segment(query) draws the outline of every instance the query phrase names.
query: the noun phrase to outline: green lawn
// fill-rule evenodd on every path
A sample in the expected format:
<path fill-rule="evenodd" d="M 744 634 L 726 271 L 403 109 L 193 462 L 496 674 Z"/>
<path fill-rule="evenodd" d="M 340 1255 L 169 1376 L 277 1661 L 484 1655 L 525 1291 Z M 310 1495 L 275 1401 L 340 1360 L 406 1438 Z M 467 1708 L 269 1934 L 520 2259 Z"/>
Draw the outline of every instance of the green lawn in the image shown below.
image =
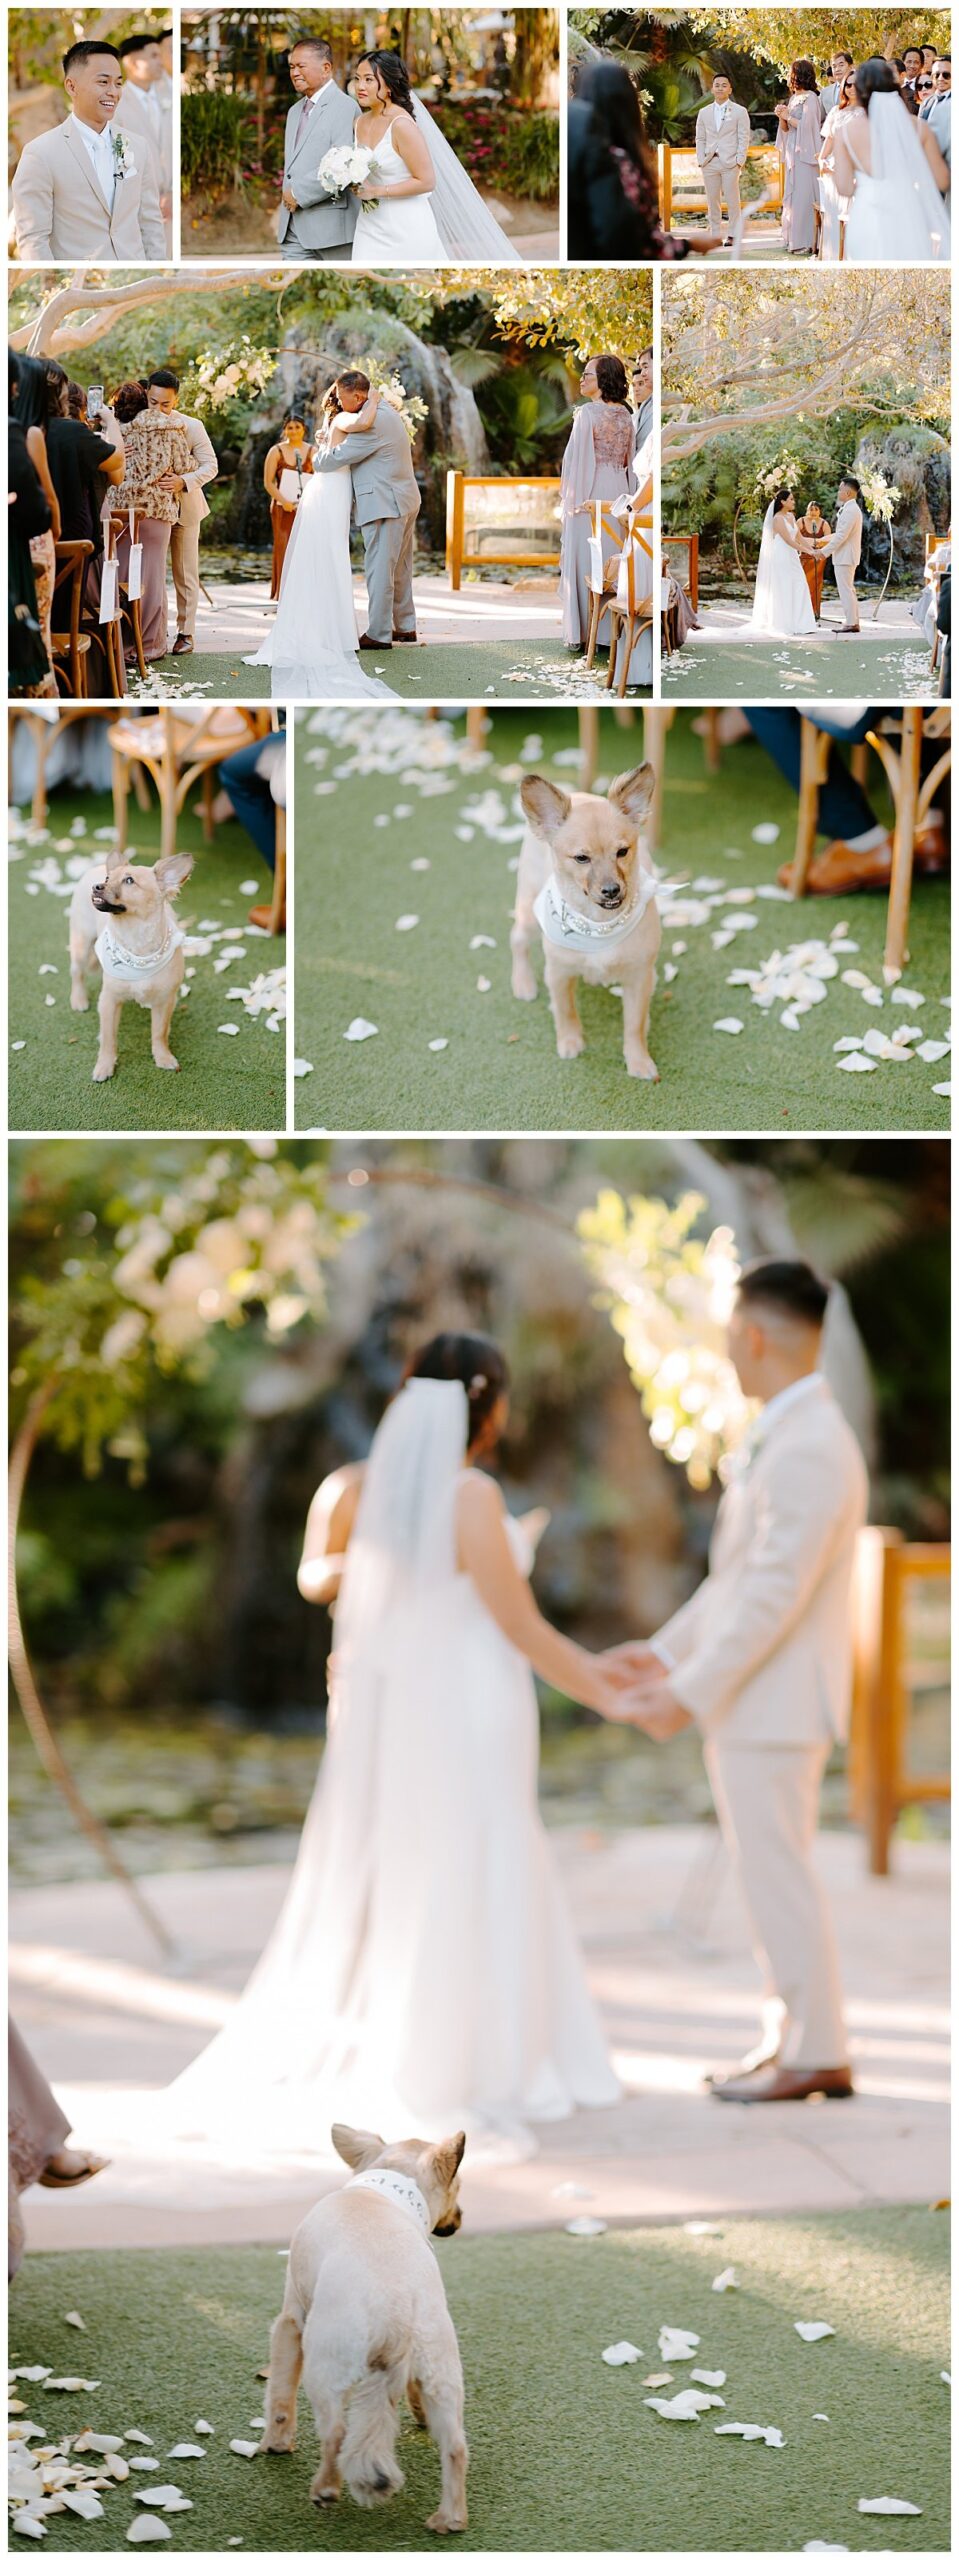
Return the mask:
<path fill-rule="evenodd" d="M 840 1037 L 921 1020 L 924 1036 L 941 1040 L 948 1018 L 939 1000 L 949 989 L 949 886 L 946 880 L 915 885 L 907 984 L 926 996 L 919 1013 L 886 1000 L 874 1010 L 837 976 L 795 1033 L 780 1028 L 780 1004 L 764 1014 L 728 975 L 806 937 L 825 939 L 842 922 L 859 950 L 841 966 L 881 975 L 886 898 L 862 894 L 842 900 L 755 901 L 757 924 L 717 953 L 711 940 L 722 916 L 746 913 L 743 905 L 711 910 L 696 927 L 665 927 L 650 1043 L 662 1077 L 658 1087 L 632 1081 L 623 1067 L 621 1007 L 607 991 L 583 991 L 587 1051 L 575 1064 L 559 1062 L 545 996 L 526 1006 L 511 997 L 508 941 L 518 839 L 491 838 L 487 816 L 465 814 L 492 789 L 499 792 L 506 826 L 518 826 L 516 790 L 534 736 L 538 764 L 562 755 L 559 778 L 575 784 L 576 714 L 570 710 L 510 710 L 493 713 L 491 764 L 463 771 L 463 722 L 417 724 L 401 715 L 296 713 L 296 1053 L 313 1071 L 296 1082 L 297 1124 L 304 1129 L 630 1131 L 948 1129 L 950 1104 L 932 1088 L 948 1081 L 949 1063 L 880 1064 L 872 1074 L 841 1072 L 834 1044 Z M 680 712 L 668 737 L 661 865 L 667 877 L 692 882 L 705 876 L 735 891 L 769 886 L 794 843 L 796 801 L 756 741 L 726 750 L 719 775 L 709 777 L 690 716 Z M 607 778 L 642 757 L 642 719 L 623 731 L 609 717 L 600 751 Z M 375 1023 L 378 1035 L 354 1045 L 343 1036 L 356 1016 Z M 753 842 L 753 828 L 778 825 L 775 844 Z M 745 1024 L 740 1034 L 718 1033 L 713 1024 L 729 1016 Z M 445 739 L 455 741 L 455 759 L 433 771 Z M 886 815 L 884 787 L 874 765 L 876 815 Z M 400 916 L 418 914 L 414 930 L 396 932 Z M 477 934 L 496 946 L 469 947 Z"/>
<path fill-rule="evenodd" d="M 97 971 L 90 980 L 90 1010 L 82 1015 L 71 1012 L 68 951 L 68 863 L 101 852 L 95 833 L 113 822 L 110 796 L 64 790 L 53 793 L 43 841 L 15 840 L 9 872 L 10 986 L 9 1112 L 11 1128 L 54 1131 L 223 1130 L 282 1130 L 285 1123 L 285 1026 L 267 1031 L 265 1012 L 252 1017 L 227 991 L 284 964 L 284 939 L 251 934 L 235 942 L 214 942 L 205 954 L 187 957 L 190 993 L 178 1003 L 170 1040 L 181 1071 L 175 1076 L 152 1065 L 147 1011 L 132 1002 L 123 1008 L 116 1074 L 104 1085 L 91 1081 L 97 1046 Z M 270 875 L 245 831 L 236 823 L 218 826 L 213 846 L 204 845 L 199 817 L 188 811 L 178 824 L 178 848 L 195 854 L 196 868 L 177 900 L 178 917 L 189 929 L 205 922 L 232 929 L 245 927 L 251 905 L 270 901 Z M 159 809 L 153 795 L 148 815 L 130 803 L 131 853 L 153 863 L 160 851 Z M 231 967 L 217 974 L 214 959 L 232 948 L 238 954 Z M 242 894 L 241 884 L 256 882 L 255 895 Z M 218 1026 L 233 1023 L 237 1029 L 227 1037 Z"/>
<path fill-rule="evenodd" d="M 377 677 L 400 697 L 432 702 L 476 700 L 502 691 L 529 699 L 544 694 L 579 700 L 601 700 L 605 683 L 606 657 L 602 656 L 593 675 L 585 675 L 581 660 L 558 641 L 509 639 L 481 644 L 470 641 L 429 643 L 417 648 L 395 647 L 379 655 L 364 653 L 361 662 L 364 675 Z M 253 698 L 270 695 L 270 669 L 248 666 L 242 656 L 198 652 L 190 657 L 164 660 L 159 672 L 164 694 L 197 692 L 212 699 Z"/>
<path fill-rule="evenodd" d="M 676 2227 L 634 2229 L 587 2241 L 558 2235 L 454 2241 L 439 2255 L 464 2359 L 470 2456 L 470 2550 L 798 2551 L 813 2540 L 874 2552 L 948 2549 L 948 2287 L 946 2217 L 916 2208 L 728 2223 L 720 2239 L 697 2240 Z M 307 2495 L 315 2463 L 312 2421 L 303 2396 L 296 2456 L 248 2461 L 227 2450 L 232 2436 L 250 2439 L 264 2389 L 255 2379 L 282 2291 L 283 2263 L 268 2247 L 36 2256 L 28 2259 L 11 2296 L 11 2363 L 43 2363 L 100 2383 L 95 2397 L 51 2397 L 38 2384 L 21 2385 L 30 2412 L 52 2431 L 147 2432 L 161 2467 L 106 2490 L 104 2520 L 50 2519 L 50 2550 L 124 2549 L 136 2484 L 177 2482 L 193 2508 L 172 2518 L 172 2549 L 301 2551 L 421 2551 L 439 2483 L 435 2451 L 404 2422 L 402 2456 L 407 2486 L 386 2509 L 315 2511 Z M 725 2372 L 724 2405 L 687 2424 L 669 2424 L 644 2407 L 646 2374 L 662 2369 L 656 2346 L 662 2322 L 699 2335 L 698 2364 Z M 736 2420 L 781 2427 L 785 2447 L 715 2436 L 714 2425 Z M 213 2425 L 204 2461 L 169 2463 L 171 2445 L 190 2437 L 199 2417 Z M 860 2516 L 858 2499 L 903 2498 L 923 2511 L 916 2517 Z M 608 2369 L 601 2350 L 624 2338 L 642 2350 L 639 2364 Z M 796 2337 L 795 2319 L 830 2321 L 836 2335 L 812 2346 Z M 711 2278 L 731 2261 L 739 2289 L 716 2296 Z M 675 2388 L 688 2387 L 692 2365 L 674 2365 Z M 67 2309 L 81 2313 L 84 2335 L 64 2323 Z"/>
<path fill-rule="evenodd" d="M 711 702 L 777 700 L 800 704 L 862 697 L 876 703 L 898 704 L 937 699 L 938 677 L 929 675 L 929 650 L 917 630 L 913 639 L 894 631 L 882 640 L 864 623 L 862 642 L 821 635 L 813 641 L 763 643 L 724 641 L 722 645 L 706 646 L 693 640 L 662 665 L 662 697 Z"/>

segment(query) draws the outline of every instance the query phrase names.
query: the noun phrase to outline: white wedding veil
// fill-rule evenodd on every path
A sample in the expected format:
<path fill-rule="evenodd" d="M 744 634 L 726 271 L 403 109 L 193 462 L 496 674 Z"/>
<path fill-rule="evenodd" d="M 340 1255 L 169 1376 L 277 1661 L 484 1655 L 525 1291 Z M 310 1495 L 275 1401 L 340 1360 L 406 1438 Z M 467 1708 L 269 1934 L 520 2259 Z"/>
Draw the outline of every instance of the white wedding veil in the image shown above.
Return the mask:
<path fill-rule="evenodd" d="M 776 617 L 774 609 L 775 583 L 774 574 L 775 560 L 773 527 L 775 512 L 775 501 L 770 501 L 764 518 L 751 621 L 756 628 L 771 630 L 776 629 Z"/>
<path fill-rule="evenodd" d="M 876 91 L 870 98 L 868 112 L 873 176 L 895 209 L 895 247 L 889 251 L 897 262 L 944 260 L 950 256 L 950 215 L 922 148 L 915 122 L 897 92 Z"/>
<path fill-rule="evenodd" d="M 430 201 L 450 261 L 461 263 L 523 263 L 504 230 L 487 207 L 481 195 L 421 99 L 414 96 L 414 120 L 427 141 L 433 164 L 436 183 Z"/>

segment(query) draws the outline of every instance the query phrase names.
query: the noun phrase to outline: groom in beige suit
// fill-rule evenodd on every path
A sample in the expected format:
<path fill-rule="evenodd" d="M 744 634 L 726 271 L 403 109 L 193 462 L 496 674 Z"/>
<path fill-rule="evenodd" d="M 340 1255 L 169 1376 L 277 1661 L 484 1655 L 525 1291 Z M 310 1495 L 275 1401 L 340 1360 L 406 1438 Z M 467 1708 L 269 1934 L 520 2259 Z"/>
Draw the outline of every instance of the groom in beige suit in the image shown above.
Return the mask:
<path fill-rule="evenodd" d="M 831 534 L 822 542 L 815 545 L 817 557 L 832 556 L 842 615 L 839 631 L 843 633 L 857 633 L 860 628 L 856 576 L 861 556 L 863 521 L 860 503 L 860 483 L 848 474 L 840 483 L 838 495 L 839 500 L 836 524 Z"/>
<path fill-rule="evenodd" d="M 733 101 L 731 81 L 718 73 L 712 83 L 712 104 L 705 103 L 697 115 L 695 138 L 696 160 L 702 172 L 707 202 L 708 225 L 713 234 L 723 234 L 722 201 L 725 195 L 730 235 L 741 217 L 740 173 L 745 162 L 750 142 L 750 121 L 748 111 Z"/>
<path fill-rule="evenodd" d="M 744 1895 L 766 1991 L 761 2042 L 729 2076 L 710 2079 L 714 2096 L 746 2103 L 852 2095 L 833 1927 L 813 1861 L 821 1782 L 833 1748 L 847 1733 L 851 1666 L 850 1589 L 858 1534 L 866 1517 L 867 1477 L 859 1447 L 818 1367 L 828 1292 L 803 1262 L 767 1260 L 742 1272 L 729 1331 L 729 1351 L 745 1395 L 763 1408 L 747 1435 L 719 1509 L 706 1580 L 647 1647 L 625 1646 L 618 1653 L 624 1679 L 641 1682 L 623 1712 L 657 1739 L 697 1722 L 720 1826 Z"/>
<path fill-rule="evenodd" d="M 12 184 L 17 257 L 22 261 L 106 263 L 163 259 L 166 249 L 155 156 L 146 144 L 123 132 L 115 120 L 121 97 L 122 71 L 118 50 L 103 40 L 83 40 L 71 46 L 63 58 L 64 84 L 71 110 L 63 124 L 25 143 Z"/>

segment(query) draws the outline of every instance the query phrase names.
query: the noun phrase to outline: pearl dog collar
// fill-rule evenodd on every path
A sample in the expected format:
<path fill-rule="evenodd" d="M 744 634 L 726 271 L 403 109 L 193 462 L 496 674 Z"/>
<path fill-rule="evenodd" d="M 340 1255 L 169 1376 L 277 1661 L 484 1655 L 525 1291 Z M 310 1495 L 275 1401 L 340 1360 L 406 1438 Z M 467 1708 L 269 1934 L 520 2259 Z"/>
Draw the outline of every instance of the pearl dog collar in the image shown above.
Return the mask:
<path fill-rule="evenodd" d="M 411 2216 L 428 2239 L 431 2235 L 430 2218 L 426 2200 L 416 2181 L 392 2170 L 374 2168 L 353 2178 L 349 2183 L 352 2189 L 368 2189 L 383 2195 Z"/>
<path fill-rule="evenodd" d="M 658 883 L 647 871 L 640 873 L 634 896 L 627 909 L 609 918 L 586 918 L 576 913 L 565 901 L 555 875 L 551 875 L 534 903 L 534 914 L 548 942 L 568 955 L 579 955 L 594 959 L 616 948 L 626 940 L 655 898 Z"/>

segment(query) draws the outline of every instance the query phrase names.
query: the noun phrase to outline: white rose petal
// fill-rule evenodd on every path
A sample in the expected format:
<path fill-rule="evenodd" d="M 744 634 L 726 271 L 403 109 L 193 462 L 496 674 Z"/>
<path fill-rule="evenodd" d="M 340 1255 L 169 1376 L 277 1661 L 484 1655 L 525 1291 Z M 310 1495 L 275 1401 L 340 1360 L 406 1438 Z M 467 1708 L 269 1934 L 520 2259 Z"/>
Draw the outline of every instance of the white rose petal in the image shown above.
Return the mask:
<path fill-rule="evenodd" d="M 47 2527 L 36 2515 L 21 2509 L 13 2518 L 13 2530 L 22 2536 L 39 2540 L 45 2538 Z"/>
<path fill-rule="evenodd" d="M 710 2389 L 720 2390 L 726 2382 L 726 2373 L 722 2370 L 711 2371 L 694 2367 L 691 2376 L 692 2383 L 699 2383 Z"/>
<path fill-rule="evenodd" d="M 767 2426 L 737 2422 L 727 2422 L 716 2427 L 714 2431 L 719 2436 L 737 2435 L 748 2441 L 762 2440 L 769 2446 L 782 2449 L 785 2442 L 781 2430 L 775 2426 Z"/>
<path fill-rule="evenodd" d="M 922 1006 L 925 1002 L 925 996 L 917 991 L 905 988 L 900 983 L 891 989 L 891 1002 L 900 1006 L 904 1005 L 914 1009 Z"/>
<path fill-rule="evenodd" d="M 194 2422 L 194 2432 L 199 2435 L 212 2435 L 215 2431 L 210 2423 L 206 2420 L 202 2418 Z"/>
<path fill-rule="evenodd" d="M 93 2521 L 103 2516 L 104 2510 L 102 2502 L 94 2489 L 84 2489 L 72 2490 L 64 2488 L 59 2494 L 62 2506 L 85 2521 Z"/>
<path fill-rule="evenodd" d="M 130 2470 L 145 2471 L 154 2471 L 160 2467 L 158 2457 L 146 2455 L 130 2457 Z"/>
<path fill-rule="evenodd" d="M 888 2497 L 881 2497 L 874 2500 L 859 2499 L 858 2504 L 859 2513 L 866 2514 L 921 2516 L 923 2510 L 911 2503 L 906 2501 Z"/>
<path fill-rule="evenodd" d="M 687 2404 L 695 2401 L 698 2395 L 688 2393 L 679 2395 L 673 2402 L 654 2397 L 647 2398 L 644 2402 L 645 2406 L 664 2419 L 680 2422 L 698 2423 L 700 2411 L 696 2406 Z"/>
<path fill-rule="evenodd" d="M 152 2446 L 154 2440 L 141 2430 L 137 2429 L 132 2429 L 125 2432 L 125 2441 Z"/>
<path fill-rule="evenodd" d="M 90 2430 L 86 2430 L 75 2438 L 74 2450 L 81 2453 L 90 2450 L 101 2453 L 116 2452 L 120 2450 L 124 2439 L 116 2435 L 99 2433 Z"/>
<path fill-rule="evenodd" d="M 724 2270 L 713 2280 L 711 2289 L 718 2294 L 738 2287 L 738 2280 L 734 2267 L 729 2267 Z"/>
<path fill-rule="evenodd" d="M 914 1053 L 926 1063 L 937 1063 L 945 1056 L 949 1054 L 950 1043 L 931 1040 L 927 1040 L 920 1043 Z"/>
<path fill-rule="evenodd" d="M 373 1036 L 377 1036 L 378 1027 L 362 1017 L 355 1017 L 343 1035 L 346 1040 L 353 1042 L 362 1042 Z"/>
<path fill-rule="evenodd" d="M 174 2446 L 167 2459 L 204 2459 L 204 2452 L 203 2448 L 191 2442 L 181 2442 Z"/>
<path fill-rule="evenodd" d="M 479 976 L 476 982 L 476 986 L 477 992 L 484 994 L 491 991 L 491 981 L 484 976 Z"/>
<path fill-rule="evenodd" d="M 951 2372 L 945 2369 L 942 2369 L 939 2377 L 942 2382 L 951 2388 Z"/>
<path fill-rule="evenodd" d="M 478 934 L 471 938 L 469 947 L 472 952 L 484 948 L 495 949 L 497 946 L 494 938 L 484 934 Z"/>
<path fill-rule="evenodd" d="M 315 1071 L 312 1063 L 301 1059 L 294 1059 L 293 1066 L 293 1074 L 295 1078 L 303 1078 Z"/>
<path fill-rule="evenodd" d="M 867 1057 L 859 1050 L 840 1059 L 839 1063 L 840 1071 L 853 1072 L 876 1072 L 875 1061 Z"/>
<path fill-rule="evenodd" d="M 718 1019 L 713 1025 L 714 1031 L 732 1034 L 737 1034 L 743 1031 L 744 1025 L 740 1019 L 732 1017 Z"/>
<path fill-rule="evenodd" d="M 616 2367 L 632 2364 L 640 2360 L 641 2350 L 628 2341 L 621 2341 L 602 2351 L 602 2361 L 609 2366 Z"/>
<path fill-rule="evenodd" d="M 159 2516 L 143 2515 L 135 2518 L 128 2530 L 126 2538 L 129 2543 L 137 2543 L 157 2542 L 171 2538 L 171 2528 Z"/>
<path fill-rule="evenodd" d="M 430 870 L 431 866 L 430 859 L 423 857 L 419 857 L 412 861 L 410 867 L 413 872 L 423 873 Z"/>
<path fill-rule="evenodd" d="M 247 880 L 239 884 L 239 896 L 257 896 L 260 884 L 255 880 Z"/>
<path fill-rule="evenodd" d="M 759 824 L 752 829 L 751 836 L 753 842 L 761 844 L 772 844 L 778 841 L 781 831 L 778 823 L 766 821 Z"/>
<path fill-rule="evenodd" d="M 814 2540 L 803 2546 L 803 2552 L 808 2553 L 833 2553 L 838 2554 L 849 2551 L 849 2546 L 835 2544 Z"/>
<path fill-rule="evenodd" d="M 698 2220 L 692 2220 L 684 2223 L 683 2228 L 688 2235 L 698 2237 L 717 2237 L 722 2236 L 722 2227 L 706 2221 Z"/>
<path fill-rule="evenodd" d="M 952 1089 L 951 1082 L 935 1084 L 932 1088 L 932 1091 L 935 1095 L 951 1099 L 952 1093 Z"/>
<path fill-rule="evenodd" d="M 241 2439 L 235 2439 L 230 2441 L 229 2449 L 236 2454 L 248 2458 L 255 2456 L 259 2449 L 255 2442 Z"/>
<path fill-rule="evenodd" d="M 573 2217 L 564 2227 L 569 2236 L 582 2237 L 600 2236 L 608 2227 L 605 2221 L 588 2216 Z"/>
<path fill-rule="evenodd" d="M 800 2338 L 807 2343 L 814 2343 L 824 2338 L 834 2336 L 836 2332 L 831 2325 L 823 2321 L 796 2321 L 793 2326 Z"/>
<path fill-rule="evenodd" d="M 699 2334 L 664 2325 L 660 2329 L 658 2341 L 658 2352 L 662 2361 L 668 2364 L 676 2361 L 691 2360 L 700 2344 Z"/>
<path fill-rule="evenodd" d="M 415 929 L 418 925 L 420 920 L 417 914 L 405 914 L 396 920 L 394 931 L 404 933 Z"/>
<path fill-rule="evenodd" d="M 817 2412 L 812 2414 L 815 2422 L 826 2423 L 832 2423 L 827 2413 Z"/>
<path fill-rule="evenodd" d="M 217 1026 L 219 1034 L 227 1036 L 239 1036 L 239 1025 L 233 1022 Z"/>

